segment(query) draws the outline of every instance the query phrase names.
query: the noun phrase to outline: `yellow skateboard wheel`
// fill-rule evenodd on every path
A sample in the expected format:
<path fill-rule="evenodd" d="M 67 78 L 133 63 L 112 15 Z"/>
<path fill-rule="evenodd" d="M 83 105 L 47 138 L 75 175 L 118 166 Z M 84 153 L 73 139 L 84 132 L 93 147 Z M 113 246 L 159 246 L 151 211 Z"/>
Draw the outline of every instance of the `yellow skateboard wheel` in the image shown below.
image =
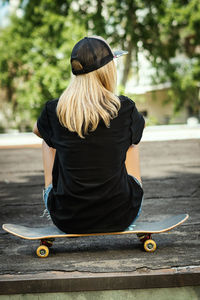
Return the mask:
<path fill-rule="evenodd" d="M 48 257 L 49 253 L 49 248 L 47 246 L 43 245 L 38 247 L 36 252 L 38 257 L 43 258 L 44 258 Z"/>
<path fill-rule="evenodd" d="M 154 252 L 156 249 L 156 242 L 154 240 L 150 239 L 148 241 L 147 239 L 144 243 L 144 248 L 146 252 Z"/>

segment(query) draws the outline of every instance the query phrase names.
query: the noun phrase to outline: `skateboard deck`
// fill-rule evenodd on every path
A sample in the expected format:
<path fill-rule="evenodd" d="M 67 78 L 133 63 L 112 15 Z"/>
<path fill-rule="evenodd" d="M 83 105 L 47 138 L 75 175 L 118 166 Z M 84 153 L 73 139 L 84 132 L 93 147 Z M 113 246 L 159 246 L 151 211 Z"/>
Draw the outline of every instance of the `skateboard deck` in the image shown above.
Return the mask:
<path fill-rule="evenodd" d="M 142 243 L 143 241 L 145 251 L 150 252 L 154 252 L 156 249 L 156 243 L 151 239 L 151 235 L 158 233 L 166 232 L 180 225 L 188 219 L 189 215 L 187 214 L 181 214 L 172 216 L 160 221 L 152 222 L 136 222 L 133 226 L 133 230 L 117 232 L 98 233 L 72 234 L 68 234 L 61 231 L 55 226 L 41 227 L 29 227 L 20 225 L 12 224 L 3 224 L 2 228 L 13 235 L 17 236 L 24 239 L 33 240 L 41 240 L 41 245 L 37 249 L 37 255 L 40 257 L 47 257 L 49 253 L 49 247 L 52 246 L 53 242 L 55 238 L 63 238 L 92 236 L 109 235 L 135 234 L 137 234 Z"/>

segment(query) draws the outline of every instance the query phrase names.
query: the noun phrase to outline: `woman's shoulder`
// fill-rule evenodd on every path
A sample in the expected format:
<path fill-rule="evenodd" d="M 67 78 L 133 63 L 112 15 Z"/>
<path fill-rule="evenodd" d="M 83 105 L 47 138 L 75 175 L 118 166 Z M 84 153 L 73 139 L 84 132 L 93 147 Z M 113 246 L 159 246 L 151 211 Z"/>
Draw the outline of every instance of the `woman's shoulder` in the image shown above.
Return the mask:
<path fill-rule="evenodd" d="M 53 119 L 53 120 L 57 119 L 57 114 L 56 110 L 59 98 L 55 98 L 57 99 L 53 99 L 46 102 L 44 107 L 44 111 L 47 115 L 49 119 Z"/>
<path fill-rule="evenodd" d="M 120 112 L 123 113 L 131 113 L 134 109 L 135 111 L 136 106 L 134 101 L 128 97 L 123 95 L 121 95 L 118 97 L 120 100 L 121 105 Z"/>
<path fill-rule="evenodd" d="M 50 100 L 46 102 L 46 106 L 48 110 L 54 110 L 56 107 L 58 103 L 59 98 L 55 98 L 55 99 Z"/>
<path fill-rule="evenodd" d="M 118 96 L 119 100 L 120 98 L 121 105 L 126 106 L 128 106 L 132 108 L 135 107 L 135 102 L 133 100 L 126 96 L 122 95 Z"/>

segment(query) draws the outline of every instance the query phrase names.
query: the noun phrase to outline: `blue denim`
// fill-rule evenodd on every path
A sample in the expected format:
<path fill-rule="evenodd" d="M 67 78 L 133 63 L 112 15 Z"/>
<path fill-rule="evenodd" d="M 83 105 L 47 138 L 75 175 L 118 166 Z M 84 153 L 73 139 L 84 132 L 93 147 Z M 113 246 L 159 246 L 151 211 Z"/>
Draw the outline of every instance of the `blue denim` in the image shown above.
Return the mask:
<path fill-rule="evenodd" d="M 52 185 L 51 183 L 48 187 L 43 190 L 43 198 L 45 205 L 46 208 L 49 213 L 48 208 L 48 202 L 47 204 L 48 200 L 48 197 L 49 193 L 51 190 L 53 186 Z"/>
<path fill-rule="evenodd" d="M 142 209 L 142 205 L 143 199 L 144 198 L 143 196 L 141 203 L 141 205 L 139 209 L 138 213 L 133 221 L 128 227 L 125 231 L 130 231 L 134 230 L 135 224 L 136 221 L 141 213 Z M 140 183 L 139 180 L 136 178 L 134 176 L 130 175 L 138 184 L 142 187 L 141 181 Z"/>
<path fill-rule="evenodd" d="M 43 190 L 43 198 L 45 206 L 45 209 L 42 216 L 42 217 L 46 216 L 44 215 L 47 214 L 47 218 L 49 219 L 51 218 L 50 215 L 48 208 L 48 197 L 49 193 L 51 190 L 53 186 L 52 185 L 51 183 L 48 187 Z"/>

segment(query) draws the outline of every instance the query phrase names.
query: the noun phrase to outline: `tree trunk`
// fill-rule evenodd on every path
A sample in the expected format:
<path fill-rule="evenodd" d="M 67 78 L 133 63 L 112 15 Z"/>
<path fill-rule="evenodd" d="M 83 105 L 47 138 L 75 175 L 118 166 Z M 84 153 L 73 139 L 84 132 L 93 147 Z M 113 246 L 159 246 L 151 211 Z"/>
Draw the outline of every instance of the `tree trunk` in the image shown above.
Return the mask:
<path fill-rule="evenodd" d="M 133 44 L 131 38 L 128 44 L 128 53 L 125 57 L 125 64 L 123 72 L 123 76 L 121 81 L 121 85 L 124 87 L 125 87 L 127 82 L 129 73 L 131 68 L 132 60 Z"/>
<path fill-rule="evenodd" d="M 97 10 L 95 15 L 94 16 L 95 31 L 97 35 L 104 36 L 105 26 L 105 21 L 103 15 L 102 17 L 103 4 L 103 0 L 97 0 Z"/>

